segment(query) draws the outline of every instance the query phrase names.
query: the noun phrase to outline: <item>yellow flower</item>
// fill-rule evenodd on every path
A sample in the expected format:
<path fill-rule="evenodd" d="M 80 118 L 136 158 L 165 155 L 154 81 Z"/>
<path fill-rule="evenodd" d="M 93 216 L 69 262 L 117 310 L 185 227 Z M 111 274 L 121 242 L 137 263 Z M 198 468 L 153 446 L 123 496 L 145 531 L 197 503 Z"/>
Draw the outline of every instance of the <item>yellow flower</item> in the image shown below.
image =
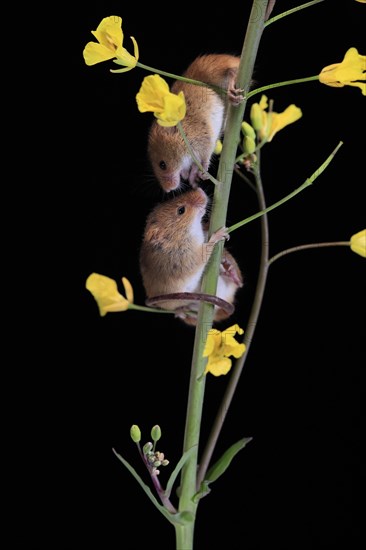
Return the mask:
<path fill-rule="evenodd" d="M 131 55 L 123 46 L 122 18 L 118 16 L 110 16 L 103 19 L 95 31 L 91 31 L 93 35 L 97 38 L 98 42 L 89 42 L 84 49 L 83 54 L 86 65 L 92 65 L 115 58 L 115 63 L 126 67 L 117 72 L 124 72 L 133 69 L 137 63 L 139 55 L 138 45 L 134 37 L 131 37 L 134 47 L 134 56 Z"/>
<path fill-rule="evenodd" d="M 363 230 L 355 234 L 351 237 L 350 244 L 351 250 L 356 253 L 366 258 L 366 229 Z"/>
<path fill-rule="evenodd" d="M 184 95 L 182 91 L 177 95 L 170 92 L 167 82 L 156 74 L 145 77 L 143 81 L 140 89 L 136 97 L 138 108 L 140 112 L 153 112 L 158 121 L 161 126 L 174 126 L 183 119 L 186 113 L 186 107 Z"/>
<path fill-rule="evenodd" d="M 87 279 L 86 283 L 86 287 L 91 293 L 97 302 L 100 314 L 102 316 L 109 312 L 119 312 L 126 311 L 133 302 L 133 290 L 131 285 L 127 278 L 122 277 L 122 280 L 127 298 L 121 295 L 118 291 L 116 282 L 108 277 L 93 272 Z"/>
<path fill-rule="evenodd" d="M 324 67 L 319 75 L 319 81 L 324 84 L 335 87 L 342 87 L 346 85 L 359 87 L 361 90 L 363 95 L 366 95 L 366 56 L 360 55 L 355 47 L 350 47 L 346 53 L 342 62 Z"/>
<path fill-rule="evenodd" d="M 366 0 L 355 0 L 361 3 L 366 3 Z"/>
<path fill-rule="evenodd" d="M 292 104 L 289 106 L 281 113 L 271 112 L 269 113 L 265 110 L 268 106 L 267 96 L 262 95 L 260 102 L 252 105 L 250 115 L 253 127 L 258 131 L 261 140 L 265 139 L 269 142 L 271 141 L 275 134 L 286 126 L 301 118 L 302 114 L 301 109 Z"/>
<path fill-rule="evenodd" d="M 207 339 L 202 357 L 208 357 L 207 365 L 205 370 L 205 374 L 209 372 L 215 376 L 225 375 L 230 370 L 232 362 L 229 356 L 233 356 L 237 358 L 241 357 L 245 351 L 246 347 L 245 344 L 240 344 L 234 337 L 236 333 L 241 334 L 245 332 L 236 324 L 221 332 L 216 329 L 211 329 L 208 333 Z"/>

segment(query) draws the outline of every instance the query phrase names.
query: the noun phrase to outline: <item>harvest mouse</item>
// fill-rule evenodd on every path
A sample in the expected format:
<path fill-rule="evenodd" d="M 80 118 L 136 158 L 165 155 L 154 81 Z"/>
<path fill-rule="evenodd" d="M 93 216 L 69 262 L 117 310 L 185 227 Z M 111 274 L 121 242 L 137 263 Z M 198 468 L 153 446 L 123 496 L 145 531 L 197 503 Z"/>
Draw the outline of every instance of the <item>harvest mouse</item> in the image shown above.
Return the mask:
<path fill-rule="evenodd" d="M 189 190 L 183 194 L 164 201 L 156 206 L 147 217 L 140 253 L 140 266 L 143 283 L 148 299 L 159 296 L 159 301 L 152 303 L 164 309 L 175 310 L 180 318 L 188 324 L 195 325 L 199 301 L 184 294 L 179 299 L 162 298 L 162 295 L 169 295 L 173 293 L 200 293 L 201 280 L 205 268 L 213 252 L 216 243 L 229 237 L 225 227 L 218 230 L 207 240 L 207 224 L 203 221 L 208 201 L 207 194 L 200 188 Z M 215 302 L 214 321 L 221 321 L 231 315 L 236 292 L 243 284 L 242 274 L 235 260 L 224 247 L 216 293 Z M 187 310 L 194 312 L 187 315 Z"/>
<path fill-rule="evenodd" d="M 186 70 L 183 76 L 222 88 L 222 93 L 211 88 L 187 83 L 179 80 L 175 81 L 170 90 L 176 94 L 183 90 L 187 108 L 185 118 L 180 122 L 196 158 L 207 172 L 217 140 L 222 136 L 225 126 L 228 102 L 237 105 L 243 100 L 242 90 L 236 88 L 235 84 L 240 57 L 227 54 L 208 54 L 197 57 Z M 206 175 L 201 173 L 197 165 L 194 161 L 177 127 L 162 127 L 154 120 L 150 129 L 148 137 L 148 155 L 154 173 L 160 185 L 166 193 L 180 187 L 182 181 L 188 181 L 192 187 L 196 187 L 199 179 L 207 179 Z"/>

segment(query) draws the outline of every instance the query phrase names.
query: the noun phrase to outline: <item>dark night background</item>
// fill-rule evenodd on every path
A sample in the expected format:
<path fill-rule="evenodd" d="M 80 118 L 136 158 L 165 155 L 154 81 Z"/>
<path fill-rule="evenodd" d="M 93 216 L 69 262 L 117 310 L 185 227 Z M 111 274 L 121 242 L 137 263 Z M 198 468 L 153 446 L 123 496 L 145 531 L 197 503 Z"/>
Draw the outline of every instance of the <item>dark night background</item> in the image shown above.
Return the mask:
<path fill-rule="evenodd" d="M 146 159 L 146 138 L 153 114 L 137 112 L 135 97 L 147 72 L 137 69 L 118 76 L 109 72 L 112 62 L 86 67 L 81 52 L 104 16 L 119 15 L 123 18 L 124 46 L 132 53 L 131 35 L 139 42 L 141 63 L 179 74 L 201 52 L 241 52 L 251 1 L 206 7 L 204 16 L 197 14 L 198 3 L 186 2 L 166 9 L 159 5 L 105 1 L 87 3 L 74 19 L 69 71 L 66 75 L 69 143 L 66 150 L 60 151 L 60 164 L 69 176 L 64 186 L 49 191 L 50 207 L 61 203 L 65 238 L 59 261 L 61 310 L 65 313 L 49 312 L 41 319 L 44 330 L 53 334 L 49 356 L 43 356 L 24 380 L 20 393 L 25 394 L 21 437 L 30 459 L 21 475 L 24 480 L 16 509 L 25 517 L 14 536 L 17 547 L 38 549 L 67 548 L 137 549 L 152 545 L 162 550 L 175 548 L 174 529 L 153 506 L 134 479 L 112 453 L 112 446 L 149 482 L 129 434 L 130 425 L 138 423 L 147 442 L 152 425 L 160 424 L 163 434 L 158 447 L 164 451 L 173 468 L 181 454 L 194 330 L 169 316 L 132 311 L 100 317 L 93 297 L 85 289 L 85 279 L 94 271 L 118 280 L 125 275 L 133 284 L 136 303 L 143 304 L 145 298 L 138 266 L 138 255 L 146 214 L 163 198 Z M 225 547 L 231 550 L 363 548 L 366 542 L 362 504 L 364 500 L 364 426 L 362 409 L 365 386 L 365 260 L 342 246 L 294 253 L 280 260 L 270 268 L 262 310 L 246 365 L 216 448 L 215 459 L 240 437 L 252 436 L 252 442 L 236 456 L 227 472 L 212 487 L 211 494 L 199 503 L 195 544 L 197 550 Z M 262 173 L 268 206 L 292 191 L 317 169 L 341 139 L 345 143 L 332 163 L 315 184 L 269 215 L 270 254 L 304 243 L 345 240 L 365 227 L 364 181 L 365 167 L 364 117 L 365 99 L 357 87 L 333 88 L 312 82 L 265 92 L 279 113 L 293 102 L 303 110 L 303 118 L 278 133 L 262 152 Z M 328 0 L 273 24 L 264 32 L 255 66 L 256 86 L 318 74 L 324 66 L 341 61 L 351 45 L 366 55 L 364 37 L 366 6 L 351 0 L 335 2 Z M 239 294 L 235 315 L 221 329 L 237 322 L 245 329 L 254 295 L 259 258 L 260 224 L 256 221 L 234 232 L 228 245 L 241 267 L 247 282 Z M 254 193 L 234 175 L 228 211 L 228 226 L 258 210 Z M 227 383 L 227 377 L 207 378 L 202 430 L 202 444 L 206 438 Z M 277 1 L 273 15 L 300 4 L 300 0 Z M 167 482 L 171 467 L 161 471 L 161 483 Z M 73 261 L 63 264 L 69 250 Z"/>

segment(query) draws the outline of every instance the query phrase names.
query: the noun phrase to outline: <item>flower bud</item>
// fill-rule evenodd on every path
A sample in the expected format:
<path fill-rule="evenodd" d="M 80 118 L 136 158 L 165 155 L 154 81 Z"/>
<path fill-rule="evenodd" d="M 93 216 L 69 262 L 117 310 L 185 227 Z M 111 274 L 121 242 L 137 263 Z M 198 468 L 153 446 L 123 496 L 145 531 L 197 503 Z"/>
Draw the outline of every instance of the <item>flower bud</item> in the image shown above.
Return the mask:
<path fill-rule="evenodd" d="M 243 151 L 246 155 L 250 155 L 251 154 L 255 151 L 256 147 L 256 145 L 255 141 L 252 137 L 248 136 L 244 136 L 243 141 Z"/>
<path fill-rule="evenodd" d="M 132 440 L 136 443 L 140 442 L 141 438 L 141 432 L 138 426 L 136 425 L 132 425 L 130 429 L 130 435 Z"/>
<path fill-rule="evenodd" d="M 153 447 L 153 444 L 151 442 L 147 442 L 143 447 L 143 453 L 146 454 L 144 455 L 149 454 Z"/>
<path fill-rule="evenodd" d="M 253 139 L 254 140 L 256 139 L 256 135 L 254 130 L 252 126 L 248 123 L 245 120 L 241 125 L 242 133 L 245 135 L 243 136 L 247 136 Z"/>
<path fill-rule="evenodd" d="M 259 105 L 258 103 L 254 103 L 251 107 L 250 113 L 250 117 L 252 125 L 255 131 L 259 131 L 262 128 L 263 124 L 263 111 Z"/>
<path fill-rule="evenodd" d="M 154 442 L 157 442 L 161 437 L 161 430 L 159 425 L 155 425 L 151 430 L 151 436 Z"/>

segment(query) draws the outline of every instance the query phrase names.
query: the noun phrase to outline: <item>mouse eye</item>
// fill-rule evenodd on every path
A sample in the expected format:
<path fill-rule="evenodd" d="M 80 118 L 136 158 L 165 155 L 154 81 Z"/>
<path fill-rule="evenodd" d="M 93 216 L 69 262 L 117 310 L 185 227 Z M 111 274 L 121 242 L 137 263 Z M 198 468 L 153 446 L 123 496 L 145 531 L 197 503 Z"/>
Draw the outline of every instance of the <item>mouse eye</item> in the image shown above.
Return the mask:
<path fill-rule="evenodd" d="M 160 161 L 159 166 L 162 170 L 166 170 L 167 168 L 165 161 Z"/>
<path fill-rule="evenodd" d="M 178 215 L 183 215 L 185 211 L 185 207 L 183 206 L 182 206 L 178 208 L 177 211 Z"/>

